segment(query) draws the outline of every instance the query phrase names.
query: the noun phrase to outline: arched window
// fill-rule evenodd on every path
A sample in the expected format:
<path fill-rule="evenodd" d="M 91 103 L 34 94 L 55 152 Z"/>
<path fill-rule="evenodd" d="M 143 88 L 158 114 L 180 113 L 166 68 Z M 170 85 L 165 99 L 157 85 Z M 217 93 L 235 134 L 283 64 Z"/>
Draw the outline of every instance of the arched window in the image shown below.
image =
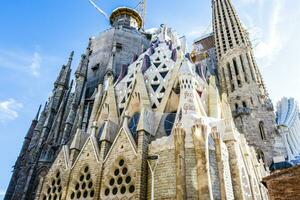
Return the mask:
<path fill-rule="evenodd" d="M 235 107 L 235 109 L 238 110 L 239 106 L 236 102 Z"/>
<path fill-rule="evenodd" d="M 164 123 L 164 127 L 166 135 L 169 136 L 171 134 L 173 127 L 176 116 L 176 113 L 169 113 L 166 117 Z"/>
<path fill-rule="evenodd" d="M 263 140 L 266 140 L 266 137 L 264 128 L 264 124 L 261 120 L 259 123 L 259 128 L 261 136 L 262 141 Z"/>
<path fill-rule="evenodd" d="M 242 102 L 244 108 L 247 108 L 247 105 L 245 101 Z"/>
<path fill-rule="evenodd" d="M 134 138 L 136 138 L 137 132 L 137 128 L 140 116 L 140 113 L 135 113 L 131 118 L 129 122 L 128 127 L 130 129 L 131 133 L 132 134 Z"/>
<path fill-rule="evenodd" d="M 227 67 L 230 79 L 231 81 L 233 78 L 231 70 L 230 65 L 231 64 L 227 63 Z"/>
<path fill-rule="evenodd" d="M 233 61 L 235 73 L 237 75 L 239 75 L 239 72 L 236 60 L 234 57 Z"/>

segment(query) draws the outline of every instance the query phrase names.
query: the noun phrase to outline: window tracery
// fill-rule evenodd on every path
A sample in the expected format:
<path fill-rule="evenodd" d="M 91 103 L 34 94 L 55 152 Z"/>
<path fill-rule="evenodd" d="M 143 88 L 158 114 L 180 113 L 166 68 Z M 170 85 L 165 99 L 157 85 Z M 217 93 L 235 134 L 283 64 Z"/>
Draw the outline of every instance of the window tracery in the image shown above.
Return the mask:
<path fill-rule="evenodd" d="M 86 166 L 80 173 L 78 180 L 76 180 L 75 186 L 70 194 L 69 199 L 73 200 L 77 199 L 88 199 L 92 200 L 94 198 L 95 194 L 93 180 L 92 180 L 90 171 L 89 166 Z"/>
<path fill-rule="evenodd" d="M 62 191 L 61 179 L 61 175 L 60 171 L 57 171 L 56 176 L 51 179 L 50 183 L 47 187 L 46 193 L 44 193 L 42 199 L 45 200 L 59 200 L 61 199 Z"/>
<path fill-rule="evenodd" d="M 122 159 L 117 160 L 113 168 L 112 169 L 108 179 L 107 180 L 106 184 L 104 184 L 104 187 L 102 191 L 102 195 L 106 198 L 113 196 L 122 196 L 126 195 L 127 196 L 132 194 L 135 192 L 135 188 L 134 181 L 128 169 L 128 166 L 125 160 L 121 158 Z"/>

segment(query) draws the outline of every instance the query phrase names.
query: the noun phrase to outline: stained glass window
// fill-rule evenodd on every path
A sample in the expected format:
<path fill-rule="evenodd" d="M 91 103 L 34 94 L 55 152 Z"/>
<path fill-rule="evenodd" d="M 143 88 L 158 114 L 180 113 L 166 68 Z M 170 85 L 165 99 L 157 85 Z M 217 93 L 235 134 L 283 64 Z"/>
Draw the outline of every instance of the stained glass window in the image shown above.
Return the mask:
<path fill-rule="evenodd" d="M 137 128 L 140 116 L 140 113 L 135 113 L 131 118 L 129 122 L 129 125 L 128 126 L 134 138 L 136 137 L 137 132 Z"/>
<path fill-rule="evenodd" d="M 168 137 L 171 134 L 173 127 L 176 116 L 176 113 L 170 113 L 170 115 L 169 113 L 165 119 L 164 124 L 164 126 L 165 132 Z"/>

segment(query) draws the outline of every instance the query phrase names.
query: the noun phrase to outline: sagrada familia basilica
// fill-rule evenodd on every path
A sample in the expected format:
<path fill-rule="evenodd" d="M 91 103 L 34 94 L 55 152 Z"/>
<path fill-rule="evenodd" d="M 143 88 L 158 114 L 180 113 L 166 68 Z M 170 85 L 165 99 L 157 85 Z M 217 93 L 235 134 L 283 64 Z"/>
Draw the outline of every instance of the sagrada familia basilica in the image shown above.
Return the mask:
<path fill-rule="evenodd" d="M 261 181 L 279 163 L 284 163 L 288 153 L 281 134 L 276 127 L 274 110 L 255 59 L 247 31 L 243 27 L 233 6 L 231 0 L 212 0 L 213 33 L 195 40 L 193 52 L 187 52 L 185 37 L 179 37 L 174 30 L 164 25 L 150 31 L 144 31 L 142 16 L 132 8 L 120 7 L 114 10 L 110 17 L 111 27 L 96 37 L 89 38 L 87 47 L 75 72 L 75 78 L 71 81 L 72 52 L 68 61 L 62 68 L 54 84 L 52 95 L 33 121 L 24 141 L 22 149 L 14 167 L 13 174 L 4 200 L 18 200 L 133 199 L 224 199 L 255 200 L 268 199 L 268 191 Z"/>

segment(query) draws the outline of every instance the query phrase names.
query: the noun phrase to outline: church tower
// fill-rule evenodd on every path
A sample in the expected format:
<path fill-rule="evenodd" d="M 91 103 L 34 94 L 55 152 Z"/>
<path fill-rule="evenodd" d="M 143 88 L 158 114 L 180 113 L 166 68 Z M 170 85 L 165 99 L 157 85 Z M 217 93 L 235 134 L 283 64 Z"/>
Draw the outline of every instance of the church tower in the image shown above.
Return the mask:
<path fill-rule="evenodd" d="M 285 153 L 275 126 L 275 115 L 273 111 L 273 107 L 264 84 L 262 77 L 254 58 L 252 47 L 247 31 L 243 27 L 233 6 L 231 0 L 212 0 L 213 16 L 213 28 L 216 48 L 218 61 L 218 70 L 221 88 L 222 93 L 226 93 L 232 110 L 235 123 L 240 132 L 244 134 L 249 143 L 256 148 L 260 158 L 264 160 L 267 164 L 271 163 L 273 157 Z"/>

